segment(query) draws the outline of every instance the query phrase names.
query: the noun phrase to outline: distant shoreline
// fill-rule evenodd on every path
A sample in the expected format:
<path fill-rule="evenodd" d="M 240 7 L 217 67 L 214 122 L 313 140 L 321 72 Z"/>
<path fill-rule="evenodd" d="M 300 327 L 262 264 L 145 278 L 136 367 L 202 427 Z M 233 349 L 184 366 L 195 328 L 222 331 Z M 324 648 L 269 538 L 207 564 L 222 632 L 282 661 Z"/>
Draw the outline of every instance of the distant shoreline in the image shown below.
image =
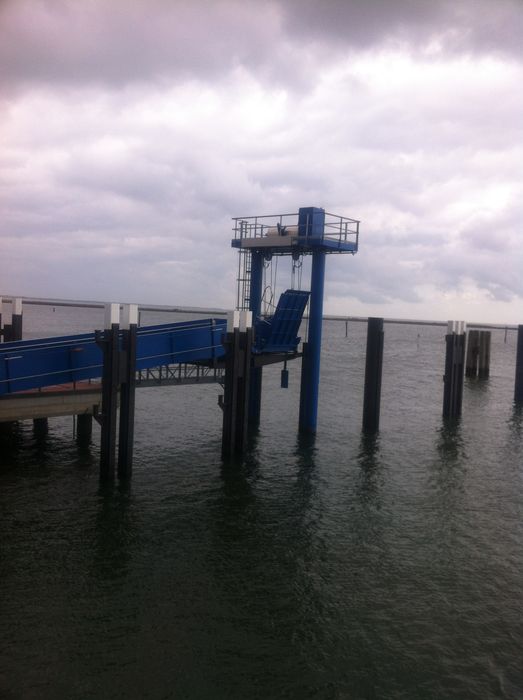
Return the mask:
<path fill-rule="evenodd" d="M 23 304 L 37 306 L 58 306 L 63 307 L 103 309 L 106 302 L 78 300 L 53 299 L 26 297 L 15 297 L 22 299 Z M 139 311 L 193 314 L 200 314 L 226 316 L 228 311 L 223 309 L 192 307 L 182 307 L 163 305 L 138 304 Z M 408 319 L 384 318 L 384 323 L 403 325 L 413 325 L 447 327 L 447 321 L 439 321 Z M 517 330 L 518 326 L 514 324 L 472 323 L 467 323 L 467 327 L 503 330 Z M 343 322 L 367 322 L 368 317 L 331 315 L 323 315 L 324 320 Z M 14 296 L 2 296 L 4 302 L 11 302 Z"/>

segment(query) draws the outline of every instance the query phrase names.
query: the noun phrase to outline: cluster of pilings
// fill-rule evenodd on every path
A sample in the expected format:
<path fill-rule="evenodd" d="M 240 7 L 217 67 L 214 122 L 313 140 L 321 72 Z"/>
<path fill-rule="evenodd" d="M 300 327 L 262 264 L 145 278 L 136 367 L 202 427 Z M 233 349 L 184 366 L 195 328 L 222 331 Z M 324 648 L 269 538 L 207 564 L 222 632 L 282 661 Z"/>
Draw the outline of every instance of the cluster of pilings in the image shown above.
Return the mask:
<path fill-rule="evenodd" d="M 136 355 L 138 316 L 138 306 L 133 304 L 124 305 L 121 320 L 119 304 L 106 305 L 104 331 L 96 331 L 96 340 L 103 353 L 102 396 L 102 411 L 95 416 L 101 427 L 100 450 L 100 478 L 105 481 L 114 479 L 116 463 L 119 479 L 126 479 L 131 476 L 133 456 L 136 368 Z"/>
<path fill-rule="evenodd" d="M 253 340 L 252 313 L 248 311 L 235 311 L 228 315 L 227 333 L 224 342 L 226 348 L 224 394 L 220 404 L 223 411 L 222 438 L 222 457 L 226 458 L 243 453 L 246 447 L 249 421 L 250 383 L 252 367 L 252 352 Z"/>
<path fill-rule="evenodd" d="M 446 346 L 442 417 L 450 419 L 459 417 L 462 412 L 463 384 L 464 374 L 470 378 L 487 379 L 490 372 L 490 351 L 491 331 L 470 330 L 467 335 L 465 321 L 449 321 L 445 342 Z M 384 318 L 368 318 L 368 324 L 362 429 L 366 433 L 373 433 L 379 430 L 381 385 L 383 361 L 384 333 L 383 328 Z M 523 325 L 518 325 L 514 398 L 515 404 L 523 404 Z"/>

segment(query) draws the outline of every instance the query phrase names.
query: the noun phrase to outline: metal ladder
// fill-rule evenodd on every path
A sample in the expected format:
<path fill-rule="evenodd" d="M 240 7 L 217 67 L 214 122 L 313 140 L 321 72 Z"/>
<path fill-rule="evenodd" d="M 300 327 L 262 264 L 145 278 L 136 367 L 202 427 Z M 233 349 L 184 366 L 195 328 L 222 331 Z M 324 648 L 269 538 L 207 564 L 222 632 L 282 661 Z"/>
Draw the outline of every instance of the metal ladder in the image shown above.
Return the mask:
<path fill-rule="evenodd" d="M 250 296 L 251 268 L 252 254 L 250 250 L 246 249 L 240 249 L 239 251 L 238 273 L 237 282 L 237 302 L 236 306 L 237 310 L 249 310 L 250 306 Z"/>

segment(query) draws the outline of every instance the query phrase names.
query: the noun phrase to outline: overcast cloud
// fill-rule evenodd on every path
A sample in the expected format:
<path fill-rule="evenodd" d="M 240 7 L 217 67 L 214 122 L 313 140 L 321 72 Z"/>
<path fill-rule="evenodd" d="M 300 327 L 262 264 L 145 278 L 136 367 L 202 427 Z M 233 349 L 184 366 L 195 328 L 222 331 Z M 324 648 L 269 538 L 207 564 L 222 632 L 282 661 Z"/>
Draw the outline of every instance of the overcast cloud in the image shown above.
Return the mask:
<path fill-rule="evenodd" d="M 230 247 L 232 216 L 296 211 L 301 206 L 316 206 L 361 220 L 360 252 L 355 256 L 330 256 L 325 311 L 340 314 L 521 323 L 523 319 L 523 185 L 523 3 L 514 1 L 348 0 L 213 1 L 123 0 L 3 0 L 0 4 L 0 284 L 1 294 L 231 307 L 235 298 L 236 254 Z"/>

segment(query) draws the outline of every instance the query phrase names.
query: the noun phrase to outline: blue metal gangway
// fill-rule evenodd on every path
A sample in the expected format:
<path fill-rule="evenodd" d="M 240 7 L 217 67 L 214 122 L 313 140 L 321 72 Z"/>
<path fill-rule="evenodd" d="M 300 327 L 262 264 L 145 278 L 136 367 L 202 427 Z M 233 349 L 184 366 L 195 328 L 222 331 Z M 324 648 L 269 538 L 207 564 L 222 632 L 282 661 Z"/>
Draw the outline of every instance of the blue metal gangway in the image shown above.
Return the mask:
<path fill-rule="evenodd" d="M 23 391 L 99 378 L 103 375 L 103 352 L 97 342 L 96 333 L 83 334 L 4 343 L 0 345 L 0 396 Z M 137 329 L 137 354 L 136 369 L 140 370 L 181 363 L 211 362 L 223 357 L 225 353 L 222 341 L 226 328 L 226 319 L 209 318 L 199 320 L 142 327 Z"/>
<path fill-rule="evenodd" d="M 103 353 L 99 342 L 104 336 L 90 333 L 11 342 L 0 344 L 0 396 L 52 386 L 56 386 L 100 378 L 103 370 Z M 199 320 L 142 327 L 137 329 L 137 347 L 136 372 L 175 364 L 214 363 L 225 356 L 223 341 L 227 324 L 225 319 L 208 318 Z M 253 351 L 266 353 L 295 352 L 300 339 L 297 335 L 309 293 L 292 290 L 288 290 L 282 294 L 274 315 L 266 319 L 257 319 L 255 328 L 257 340 Z"/>

